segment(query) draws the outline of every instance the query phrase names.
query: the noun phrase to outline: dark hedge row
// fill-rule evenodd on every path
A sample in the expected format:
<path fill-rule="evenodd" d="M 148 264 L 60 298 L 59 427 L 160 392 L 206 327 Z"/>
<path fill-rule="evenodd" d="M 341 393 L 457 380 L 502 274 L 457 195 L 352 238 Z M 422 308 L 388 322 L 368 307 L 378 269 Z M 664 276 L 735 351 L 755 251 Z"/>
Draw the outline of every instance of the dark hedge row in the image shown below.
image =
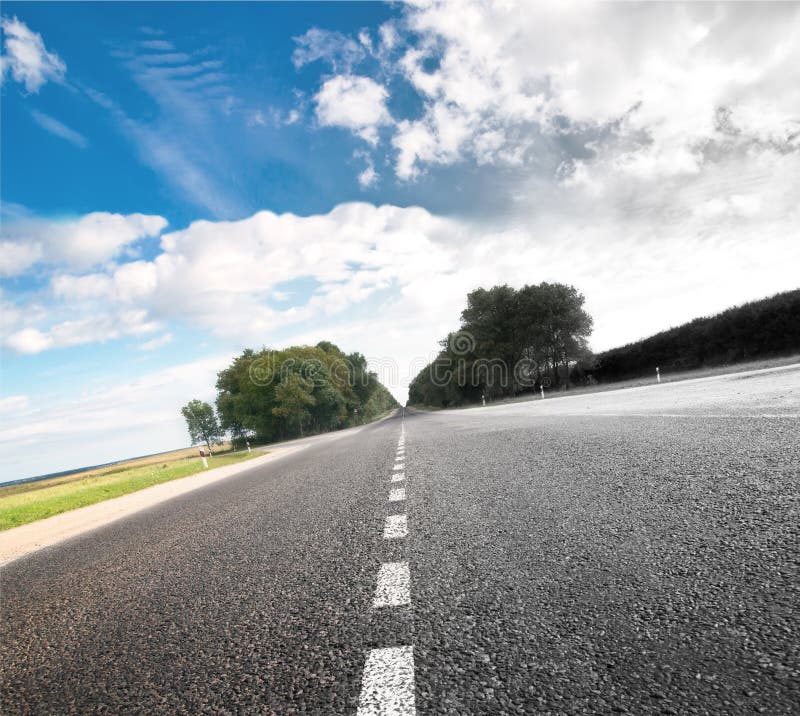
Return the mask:
<path fill-rule="evenodd" d="M 698 318 L 686 324 L 661 332 L 643 340 L 597 354 L 591 364 L 577 367 L 576 373 L 583 373 L 599 382 L 610 382 L 652 375 L 658 366 L 662 373 L 725 365 L 759 359 L 800 353 L 800 288 L 729 309 L 715 316 Z M 580 380 L 584 376 L 576 375 L 575 379 Z"/>

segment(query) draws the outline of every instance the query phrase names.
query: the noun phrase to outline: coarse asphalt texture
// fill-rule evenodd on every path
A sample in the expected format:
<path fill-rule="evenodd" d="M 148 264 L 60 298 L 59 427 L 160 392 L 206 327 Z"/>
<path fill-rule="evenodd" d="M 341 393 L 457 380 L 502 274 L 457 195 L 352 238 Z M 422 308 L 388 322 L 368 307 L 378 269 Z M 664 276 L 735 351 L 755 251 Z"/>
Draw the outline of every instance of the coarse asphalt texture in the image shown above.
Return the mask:
<path fill-rule="evenodd" d="M 356 714 L 366 655 L 373 649 L 412 646 L 417 714 L 791 714 L 800 712 L 798 485 L 800 476 L 800 368 L 796 367 L 584 396 L 434 413 L 405 411 L 404 501 L 388 502 L 401 422 L 401 414 L 335 440 L 309 441 L 307 448 L 11 563 L 1 570 L 0 711 L 5 714 L 160 713 Z M 372 605 L 381 564 L 409 564 L 411 604 L 378 609 Z M 388 513 L 408 515 L 408 537 L 387 542 L 382 534 Z"/>

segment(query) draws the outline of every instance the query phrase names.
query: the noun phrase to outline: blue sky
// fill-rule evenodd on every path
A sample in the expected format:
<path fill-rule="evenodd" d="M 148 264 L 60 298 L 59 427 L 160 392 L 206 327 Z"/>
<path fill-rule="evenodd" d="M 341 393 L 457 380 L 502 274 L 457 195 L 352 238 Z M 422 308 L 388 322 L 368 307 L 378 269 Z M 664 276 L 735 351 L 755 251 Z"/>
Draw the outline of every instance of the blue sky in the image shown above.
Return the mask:
<path fill-rule="evenodd" d="M 0 406 L 1 477 L 8 479 L 182 446 L 186 441 L 178 407 L 193 397 L 213 398 L 214 374 L 242 347 L 328 340 L 365 354 L 402 401 L 407 383 L 456 323 L 467 292 L 480 285 L 557 280 L 581 288 L 597 325 L 591 344 L 599 351 L 701 315 L 797 286 L 800 125 L 800 10 L 793 4 L 575 4 L 455 3 L 444 1 L 409 5 L 370 3 L 4 3 L 2 10 L 1 248 L 3 373 Z"/>

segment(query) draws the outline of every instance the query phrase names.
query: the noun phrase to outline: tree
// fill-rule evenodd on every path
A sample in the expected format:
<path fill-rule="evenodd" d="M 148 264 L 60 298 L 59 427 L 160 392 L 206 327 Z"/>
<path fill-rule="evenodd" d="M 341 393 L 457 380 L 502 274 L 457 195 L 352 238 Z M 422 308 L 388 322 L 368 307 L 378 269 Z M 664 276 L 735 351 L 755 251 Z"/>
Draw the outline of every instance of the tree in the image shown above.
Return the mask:
<path fill-rule="evenodd" d="M 312 393 L 313 384 L 311 380 L 304 378 L 299 373 L 289 373 L 276 388 L 275 392 L 279 405 L 271 410 L 273 415 L 282 418 L 291 426 L 295 426 L 299 430 L 301 437 L 303 434 L 303 426 L 311 417 L 308 407 L 315 405 L 316 401 Z"/>
<path fill-rule="evenodd" d="M 204 442 L 211 452 L 211 443 L 221 443 L 223 433 L 216 415 L 212 406 L 206 402 L 195 399 L 191 401 L 180 410 L 186 420 L 189 434 L 193 444 Z"/>
<path fill-rule="evenodd" d="M 542 372 L 548 374 L 557 385 L 562 377 L 569 382 L 569 365 L 584 358 L 588 352 L 587 340 L 592 330 L 593 320 L 583 308 L 585 299 L 574 287 L 563 284 L 552 284 L 544 282 L 537 285 L 523 287 L 519 292 L 519 319 L 523 324 L 519 331 L 525 333 L 528 350 L 538 363 Z"/>
<path fill-rule="evenodd" d="M 583 308 L 584 298 L 574 287 L 563 284 L 542 283 L 535 285 L 527 285 L 518 290 L 506 285 L 475 289 L 467 295 L 467 308 L 461 314 L 461 328 L 441 342 L 442 350 L 434 361 L 416 376 L 409 387 L 409 399 L 411 403 L 447 406 L 479 401 L 482 395 L 490 398 L 504 394 L 513 395 L 522 390 L 530 390 L 546 378 L 557 384 L 564 380 L 569 382 L 570 368 L 588 354 L 587 340 L 592 328 L 592 319 Z M 451 378 L 442 380 L 443 375 Z"/>
<path fill-rule="evenodd" d="M 245 433 L 264 443 L 308 433 L 339 429 L 351 424 L 356 413 L 360 419 L 369 420 L 396 406 L 396 401 L 367 367 L 366 359 L 359 353 L 345 355 L 336 345 L 323 340 L 315 346 L 293 346 L 280 350 L 262 349 L 258 351 L 246 350 L 218 375 L 216 404 L 222 427 L 235 435 Z"/>

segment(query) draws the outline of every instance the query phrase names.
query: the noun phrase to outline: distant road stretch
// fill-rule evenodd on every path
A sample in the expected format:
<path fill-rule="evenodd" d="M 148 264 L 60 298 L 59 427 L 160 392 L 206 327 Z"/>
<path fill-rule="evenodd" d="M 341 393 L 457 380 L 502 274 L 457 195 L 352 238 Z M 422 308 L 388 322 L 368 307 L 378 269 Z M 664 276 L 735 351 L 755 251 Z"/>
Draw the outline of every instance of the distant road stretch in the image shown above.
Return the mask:
<path fill-rule="evenodd" d="M 21 559 L 1 568 L 0 711 L 5 714 L 129 713 L 380 714 L 795 714 L 800 712 L 798 487 L 800 483 L 800 366 L 622 391 L 434 413 L 409 411 L 337 439 L 311 439 L 305 448 Z"/>

